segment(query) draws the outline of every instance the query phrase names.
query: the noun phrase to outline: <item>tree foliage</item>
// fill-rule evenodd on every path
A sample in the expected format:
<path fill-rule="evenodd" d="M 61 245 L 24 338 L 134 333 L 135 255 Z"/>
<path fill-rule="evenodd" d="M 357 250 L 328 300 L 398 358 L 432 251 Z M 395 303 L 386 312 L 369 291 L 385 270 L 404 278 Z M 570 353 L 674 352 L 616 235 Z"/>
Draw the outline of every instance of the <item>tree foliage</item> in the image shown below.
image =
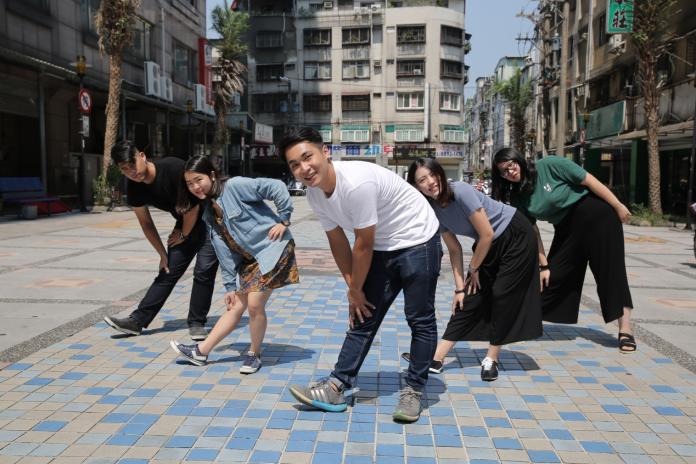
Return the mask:
<path fill-rule="evenodd" d="M 521 68 L 515 68 L 513 75 L 507 80 L 501 81 L 497 81 L 493 84 L 492 91 L 506 101 L 510 111 L 510 124 L 512 132 L 512 145 L 521 153 L 525 153 L 526 117 L 526 112 L 528 107 L 534 99 L 531 83 L 524 79 Z"/>

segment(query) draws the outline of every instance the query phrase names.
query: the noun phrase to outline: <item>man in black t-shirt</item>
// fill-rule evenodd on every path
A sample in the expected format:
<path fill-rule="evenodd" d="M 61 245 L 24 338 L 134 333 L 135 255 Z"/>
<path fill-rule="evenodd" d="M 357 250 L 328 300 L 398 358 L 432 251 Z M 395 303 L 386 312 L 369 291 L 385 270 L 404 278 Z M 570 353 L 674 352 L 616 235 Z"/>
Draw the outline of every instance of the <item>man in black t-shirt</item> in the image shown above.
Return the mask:
<path fill-rule="evenodd" d="M 136 310 L 127 318 L 104 317 L 105 322 L 118 331 L 132 335 L 139 335 L 153 320 L 195 256 L 194 278 L 187 321 L 191 338 L 200 341 L 206 338 L 205 324 L 210 307 L 218 261 L 197 206 L 183 216 L 178 215 L 175 210 L 179 185 L 183 182 L 184 160 L 172 157 L 148 161 L 145 154 L 136 148 L 132 142 L 124 140 L 117 143 L 111 151 L 112 160 L 129 180 L 127 188 L 128 203 L 133 209 L 145 236 L 160 257 L 159 273 Z M 171 213 L 176 222 L 167 240 L 166 249 L 149 212 L 149 205 Z"/>

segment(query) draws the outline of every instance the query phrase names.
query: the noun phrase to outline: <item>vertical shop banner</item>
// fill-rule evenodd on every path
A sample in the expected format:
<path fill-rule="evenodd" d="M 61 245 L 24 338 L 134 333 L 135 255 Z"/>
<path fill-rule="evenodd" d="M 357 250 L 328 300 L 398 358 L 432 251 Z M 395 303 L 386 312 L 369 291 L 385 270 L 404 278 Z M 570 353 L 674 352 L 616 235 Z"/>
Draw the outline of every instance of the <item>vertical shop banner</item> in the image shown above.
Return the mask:
<path fill-rule="evenodd" d="M 209 105 L 213 105 L 212 80 L 212 47 L 205 38 L 199 38 L 198 44 L 199 70 L 199 83 L 205 86 L 206 90 L 206 101 Z"/>
<path fill-rule="evenodd" d="M 610 34 L 632 33 L 633 29 L 633 22 L 634 0 L 608 0 L 607 9 L 607 15 L 606 32 Z"/>

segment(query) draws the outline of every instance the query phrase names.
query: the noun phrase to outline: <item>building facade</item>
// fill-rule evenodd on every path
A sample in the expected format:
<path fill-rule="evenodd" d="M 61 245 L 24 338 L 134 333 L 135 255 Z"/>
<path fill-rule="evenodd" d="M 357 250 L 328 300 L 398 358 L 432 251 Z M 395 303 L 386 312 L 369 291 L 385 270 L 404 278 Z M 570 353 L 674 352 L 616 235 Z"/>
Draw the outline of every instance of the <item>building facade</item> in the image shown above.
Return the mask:
<path fill-rule="evenodd" d="M 249 62 L 249 109 L 255 121 L 273 128 L 273 140 L 277 141 L 288 126 L 308 125 L 318 128 L 335 159 L 362 159 L 385 165 L 403 175 L 412 160 L 420 156 L 435 156 L 441 161 L 450 177 L 459 179 L 467 167 L 464 162 L 463 86 L 467 81 L 465 57 L 469 50 L 468 36 L 464 31 L 465 1 L 328 1 L 302 0 L 284 1 L 250 1 L 251 27 Z M 274 157 L 272 148 L 265 153 L 255 145 L 254 168 L 271 175 L 284 168 Z"/>
<path fill-rule="evenodd" d="M 108 84 L 108 58 L 99 54 L 94 16 L 101 0 L 0 0 L 0 170 L 3 176 L 40 177 L 49 193 L 60 196 L 69 202 L 80 197 L 91 198 L 91 180 L 99 174 L 102 157 Z M 205 0 L 143 0 L 135 21 L 133 45 L 123 54 L 120 135 L 131 139 L 151 157 L 176 155 L 184 158 L 193 153 L 205 151 L 211 112 L 209 93 L 206 84 L 206 69 L 209 64 L 205 34 L 206 29 Z M 89 126 L 83 136 L 78 100 L 80 82 L 91 95 L 93 104 L 89 118 Z M 87 66 L 83 80 L 78 77 L 75 66 L 79 55 L 84 56 Z M 84 154 L 82 192 L 78 181 L 81 151 Z"/>

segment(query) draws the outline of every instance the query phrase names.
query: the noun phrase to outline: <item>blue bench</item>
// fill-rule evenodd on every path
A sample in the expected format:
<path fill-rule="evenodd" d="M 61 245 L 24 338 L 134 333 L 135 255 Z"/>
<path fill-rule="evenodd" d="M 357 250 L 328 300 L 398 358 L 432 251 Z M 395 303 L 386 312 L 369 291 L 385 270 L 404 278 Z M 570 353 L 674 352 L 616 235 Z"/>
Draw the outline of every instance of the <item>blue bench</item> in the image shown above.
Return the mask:
<path fill-rule="evenodd" d="M 28 205 L 36 205 L 38 214 L 60 213 L 71 210 L 58 197 L 45 195 L 43 185 L 39 177 L 0 177 L 0 195 L 6 204 L 16 204 L 21 206 Z"/>

